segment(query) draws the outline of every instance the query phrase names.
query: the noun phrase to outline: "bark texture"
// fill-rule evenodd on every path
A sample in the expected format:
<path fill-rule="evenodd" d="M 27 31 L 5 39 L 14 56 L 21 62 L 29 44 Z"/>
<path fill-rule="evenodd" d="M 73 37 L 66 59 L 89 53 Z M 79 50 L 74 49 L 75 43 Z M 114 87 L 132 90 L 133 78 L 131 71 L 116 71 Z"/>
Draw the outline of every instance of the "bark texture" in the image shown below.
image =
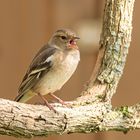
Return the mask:
<path fill-rule="evenodd" d="M 95 68 L 89 81 L 89 83 L 85 89 L 82 93 L 82 95 L 75 100 L 70 102 L 72 108 L 67 108 L 58 104 L 52 104 L 56 107 L 55 109 L 60 113 L 55 113 L 44 106 L 38 105 L 29 105 L 6 100 L 4 99 L 0 99 L 0 134 L 5 135 L 9 135 L 17 137 L 23 137 L 30 138 L 36 136 L 46 136 L 54 134 L 73 133 L 89 133 L 101 131 L 105 131 L 114 130 L 126 132 L 130 130 L 136 129 L 140 129 L 140 104 L 128 107 L 112 108 L 111 101 L 112 96 L 115 94 L 117 86 L 122 75 L 125 64 L 126 58 L 130 44 L 131 39 L 132 23 L 132 18 L 134 2 L 136 0 L 106 0 L 103 21 L 103 25 L 101 37 L 100 44 L 99 52 Z"/>

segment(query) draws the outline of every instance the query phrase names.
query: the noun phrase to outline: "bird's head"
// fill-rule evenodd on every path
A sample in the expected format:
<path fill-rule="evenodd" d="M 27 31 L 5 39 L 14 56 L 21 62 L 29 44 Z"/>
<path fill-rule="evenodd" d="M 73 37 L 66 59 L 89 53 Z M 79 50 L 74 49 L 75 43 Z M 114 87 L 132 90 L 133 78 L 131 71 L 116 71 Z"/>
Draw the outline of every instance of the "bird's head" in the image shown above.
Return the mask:
<path fill-rule="evenodd" d="M 78 39 L 80 39 L 74 32 L 68 29 L 60 29 L 56 31 L 53 35 L 49 42 L 51 45 L 54 45 L 64 50 L 78 49 L 77 43 L 76 45 Z"/>

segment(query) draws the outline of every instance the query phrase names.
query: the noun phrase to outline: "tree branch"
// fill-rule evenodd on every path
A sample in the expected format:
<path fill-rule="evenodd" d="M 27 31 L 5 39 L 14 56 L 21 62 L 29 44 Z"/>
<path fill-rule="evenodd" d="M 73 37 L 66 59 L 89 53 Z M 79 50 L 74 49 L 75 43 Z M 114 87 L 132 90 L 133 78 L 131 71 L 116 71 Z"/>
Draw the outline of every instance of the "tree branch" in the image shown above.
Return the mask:
<path fill-rule="evenodd" d="M 88 104 L 84 106 L 75 106 L 72 108 L 65 108 L 61 106 L 57 105 L 56 109 L 59 111 L 59 114 L 54 113 L 54 112 L 49 110 L 48 108 L 44 106 L 34 105 L 29 105 L 6 100 L 2 99 L 0 99 L 0 132 L 1 134 L 19 137 L 23 137 L 30 138 L 34 136 L 46 136 L 54 134 L 73 133 L 89 133 L 101 131 L 105 131 L 114 130 L 126 132 L 130 130 L 139 129 L 140 127 L 140 104 L 135 105 L 131 107 L 122 107 L 114 109 L 111 109 L 111 108 L 107 103 L 103 102 L 98 103 Z"/>
<path fill-rule="evenodd" d="M 126 132 L 130 130 L 136 129 L 140 129 L 140 104 L 128 107 L 122 107 L 113 109 L 111 103 L 111 99 L 115 92 L 121 76 L 123 72 L 124 67 L 129 46 L 130 46 L 132 26 L 132 15 L 134 3 L 135 0 L 106 0 L 103 22 L 103 26 L 102 31 L 99 52 L 95 68 L 90 79 L 89 83 L 86 88 L 82 93 L 82 96 L 77 98 L 75 101 L 71 101 L 72 108 L 67 108 L 56 103 L 52 105 L 54 105 L 59 113 L 55 113 L 49 110 L 46 106 L 36 105 L 29 105 L 6 100 L 4 99 L 0 99 L 0 134 L 13 136 L 18 137 L 25 137 L 30 138 L 34 136 L 46 136 L 54 134 L 73 133 L 89 133 L 93 132 L 114 130 Z"/>

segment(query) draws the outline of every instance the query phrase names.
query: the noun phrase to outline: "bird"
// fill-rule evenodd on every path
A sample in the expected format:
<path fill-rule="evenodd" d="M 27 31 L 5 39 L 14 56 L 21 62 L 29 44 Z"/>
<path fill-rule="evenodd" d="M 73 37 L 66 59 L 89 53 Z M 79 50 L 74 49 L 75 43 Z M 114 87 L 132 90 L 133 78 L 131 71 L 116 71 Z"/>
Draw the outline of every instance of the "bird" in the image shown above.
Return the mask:
<path fill-rule="evenodd" d="M 77 67 L 80 60 L 80 54 L 77 42 L 80 38 L 77 36 L 75 32 L 69 29 L 58 29 L 52 36 L 49 40 L 38 52 L 33 59 L 27 70 L 26 74 L 25 74 L 21 83 L 18 90 L 18 94 L 14 100 L 15 101 L 24 103 L 26 102 L 36 95 L 38 95 L 44 102 L 47 107 L 51 110 L 56 111 L 52 105 L 48 102 L 44 95 L 50 95 L 63 105 L 67 104 L 61 99 L 55 95 L 53 93 L 58 90 L 60 90 L 67 81 L 68 81 L 75 71 Z"/>

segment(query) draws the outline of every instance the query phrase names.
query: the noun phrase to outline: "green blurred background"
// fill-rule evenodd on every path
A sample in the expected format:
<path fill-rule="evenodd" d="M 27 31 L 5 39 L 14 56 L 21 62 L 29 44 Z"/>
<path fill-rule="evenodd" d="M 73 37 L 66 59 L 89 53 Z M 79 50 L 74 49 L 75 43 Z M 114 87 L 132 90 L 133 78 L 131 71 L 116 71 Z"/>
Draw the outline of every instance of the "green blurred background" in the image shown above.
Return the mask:
<path fill-rule="evenodd" d="M 88 81 L 95 63 L 99 45 L 98 44 L 101 31 L 102 17 L 103 14 L 104 0 L 0 0 L 0 65 L 1 63 L 0 72 L 0 86 L 1 92 L 0 97 L 3 98 L 12 100 L 17 94 L 17 90 L 20 83 L 25 73 L 27 68 L 38 49 L 44 45 L 55 30 L 59 28 L 66 27 L 71 28 L 76 31 L 81 38 L 81 40 L 79 43 L 81 54 L 81 61 L 77 70 L 73 76 L 69 81 L 62 89 L 62 90 L 56 93 L 60 97 L 65 100 L 71 100 L 79 96 L 81 91 L 84 87 L 84 83 Z M 135 103 L 140 101 L 140 90 L 139 86 L 140 70 L 140 63 L 138 63 L 140 56 L 140 38 L 139 40 L 140 32 L 140 27 L 139 29 L 140 21 L 139 14 L 140 10 L 139 5 L 140 5 L 140 1 L 137 0 L 135 4 L 134 16 L 133 23 L 133 31 L 131 47 L 129 53 L 123 77 L 120 82 L 117 92 L 114 96 L 112 102 L 114 106 L 131 105 Z M 140 131 L 132 131 L 125 135 L 119 132 L 106 132 L 94 134 L 74 134 L 58 136 L 51 136 L 47 138 L 33 138 L 33 140 L 41 140 L 45 139 L 50 140 L 71 140 L 69 139 L 78 140 L 76 139 L 85 140 L 132 140 L 130 139 L 139 140 Z M 7 139 L 15 140 L 16 138 L 4 136 L 0 136 L 0 140 L 9 140 Z M 33 103 L 40 100 L 36 97 L 29 102 Z"/>

